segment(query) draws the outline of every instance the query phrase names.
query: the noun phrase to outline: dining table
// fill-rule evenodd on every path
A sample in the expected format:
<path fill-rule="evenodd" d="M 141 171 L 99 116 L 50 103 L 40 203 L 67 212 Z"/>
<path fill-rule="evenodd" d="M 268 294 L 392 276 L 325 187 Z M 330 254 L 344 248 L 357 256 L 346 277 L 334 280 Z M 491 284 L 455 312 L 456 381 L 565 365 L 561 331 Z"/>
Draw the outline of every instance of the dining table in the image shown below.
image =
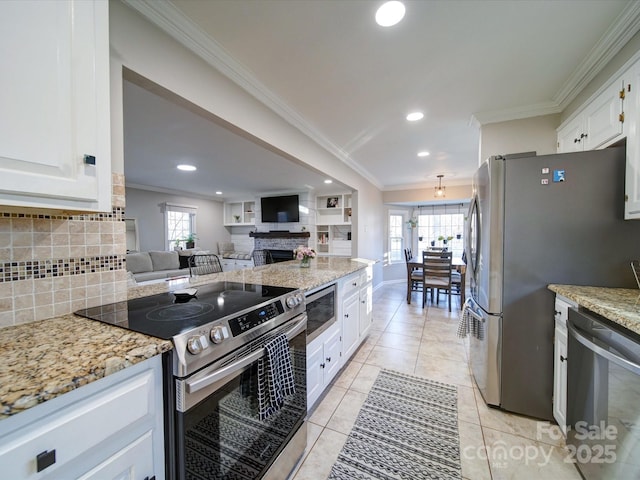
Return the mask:
<path fill-rule="evenodd" d="M 463 305 L 465 301 L 465 292 L 466 284 L 465 280 L 466 274 L 466 268 L 467 266 L 464 260 L 460 257 L 452 257 L 452 271 L 455 271 L 459 273 L 461 278 L 460 291 L 461 305 Z M 407 262 L 408 264 L 407 273 L 407 303 L 411 304 L 411 270 L 415 268 L 423 268 L 423 263 L 422 252 L 420 255 L 410 258 Z"/>

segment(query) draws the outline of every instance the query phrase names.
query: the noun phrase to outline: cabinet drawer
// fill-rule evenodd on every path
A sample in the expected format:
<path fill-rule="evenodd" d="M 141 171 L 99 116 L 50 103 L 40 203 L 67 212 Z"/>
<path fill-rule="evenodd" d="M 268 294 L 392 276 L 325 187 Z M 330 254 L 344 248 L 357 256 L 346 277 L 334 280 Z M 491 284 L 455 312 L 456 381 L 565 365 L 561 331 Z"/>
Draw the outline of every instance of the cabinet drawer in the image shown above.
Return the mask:
<path fill-rule="evenodd" d="M 349 276 L 344 278 L 343 278 L 340 285 L 341 297 L 343 299 L 350 295 L 351 293 L 356 292 L 359 288 L 361 283 L 359 274 L 353 274 Z"/>
<path fill-rule="evenodd" d="M 3 439 L 0 449 L 0 470 L 4 478 L 36 479 L 53 473 L 61 467 L 75 458 L 93 448 L 106 439 L 129 427 L 137 421 L 149 415 L 160 414 L 154 411 L 154 383 L 153 372 L 146 371 L 116 386 L 100 392 L 86 399 L 77 402 L 33 423 Z M 38 473 L 36 458 L 41 453 L 55 451 L 55 462 Z"/>

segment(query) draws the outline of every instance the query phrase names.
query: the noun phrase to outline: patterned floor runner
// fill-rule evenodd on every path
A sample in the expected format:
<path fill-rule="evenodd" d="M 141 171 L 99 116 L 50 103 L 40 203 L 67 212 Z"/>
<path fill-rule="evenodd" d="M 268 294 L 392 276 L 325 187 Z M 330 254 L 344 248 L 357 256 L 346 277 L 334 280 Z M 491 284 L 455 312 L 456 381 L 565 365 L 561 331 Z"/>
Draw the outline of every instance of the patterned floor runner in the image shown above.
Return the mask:
<path fill-rule="evenodd" d="M 455 386 L 389 370 L 381 370 L 360 412 L 337 461 L 333 466 L 329 479 L 337 480 L 372 479 L 378 480 L 405 479 L 415 480 L 424 479 L 461 479 L 459 439 L 457 421 L 457 390 Z"/>

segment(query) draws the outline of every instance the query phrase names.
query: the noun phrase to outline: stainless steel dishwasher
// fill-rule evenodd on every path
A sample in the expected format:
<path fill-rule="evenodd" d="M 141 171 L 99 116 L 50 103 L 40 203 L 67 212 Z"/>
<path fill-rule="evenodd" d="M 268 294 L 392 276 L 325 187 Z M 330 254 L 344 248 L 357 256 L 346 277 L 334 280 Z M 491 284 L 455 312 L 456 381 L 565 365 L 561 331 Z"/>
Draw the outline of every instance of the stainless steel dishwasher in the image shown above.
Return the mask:
<path fill-rule="evenodd" d="M 596 315 L 571 308 L 568 317 L 568 381 L 567 404 L 567 445 L 570 456 L 586 480 L 605 479 L 640 479 L 640 336 Z"/>

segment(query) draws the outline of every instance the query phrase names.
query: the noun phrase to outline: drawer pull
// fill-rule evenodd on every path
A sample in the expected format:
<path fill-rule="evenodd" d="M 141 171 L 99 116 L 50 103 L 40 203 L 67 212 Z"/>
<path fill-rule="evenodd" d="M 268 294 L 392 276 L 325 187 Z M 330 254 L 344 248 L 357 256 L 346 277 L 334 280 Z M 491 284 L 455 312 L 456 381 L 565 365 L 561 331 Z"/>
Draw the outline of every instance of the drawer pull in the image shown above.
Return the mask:
<path fill-rule="evenodd" d="M 56 462 L 55 449 L 49 451 L 45 451 L 38 454 L 36 458 L 37 468 L 37 472 L 40 472 L 52 465 Z"/>

